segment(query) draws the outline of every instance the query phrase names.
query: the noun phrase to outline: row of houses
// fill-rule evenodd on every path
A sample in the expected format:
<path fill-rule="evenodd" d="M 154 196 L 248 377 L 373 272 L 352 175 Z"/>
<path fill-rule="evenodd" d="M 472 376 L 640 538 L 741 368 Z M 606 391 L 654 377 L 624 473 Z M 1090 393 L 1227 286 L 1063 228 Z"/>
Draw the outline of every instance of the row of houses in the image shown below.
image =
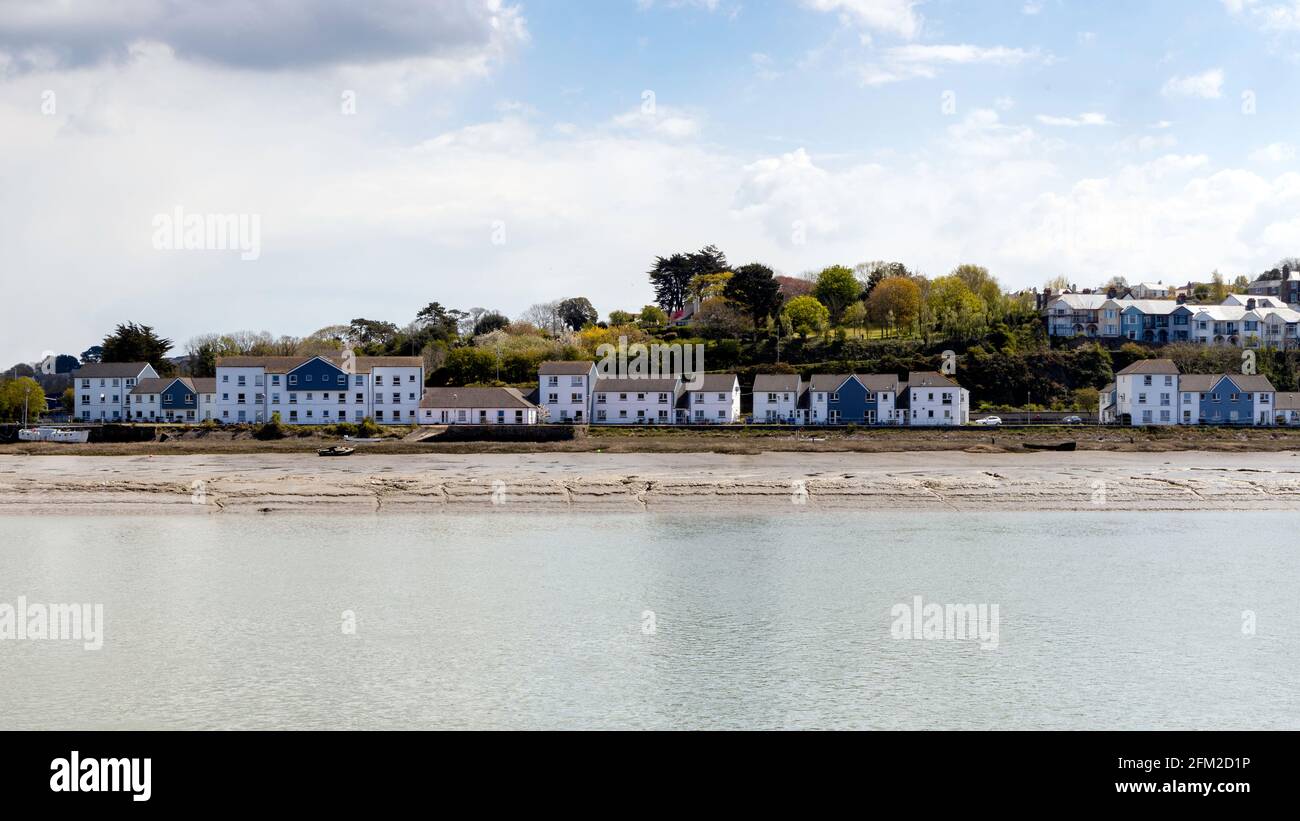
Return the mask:
<path fill-rule="evenodd" d="M 1175 363 L 1167 358 L 1136 361 L 1116 374 L 1116 381 L 1102 389 L 1099 405 L 1099 419 L 1104 423 L 1123 423 L 1135 426 L 1211 425 L 1230 424 L 1261 426 L 1300 423 L 1300 393 L 1277 392 L 1267 377 L 1257 374 L 1182 374 Z"/>
<path fill-rule="evenodd" d="M 798 424 L 854 424 L 960 425 L 969 422 L 970 392 L 938 372 L 911 373 L 905 382 L 896 375 L 815 375 L 807 383 L 798 375 L 758 375 L 753 388 L 753 418 L 759 422 Z M 697 386 L 676 378 L 654 379 L 602 378 L 591 361 L 544 362 L 539 369 L 539 403 L 548 421 L 561 423 L 628 424 L 727 424 L 739 421 L 741 414 L 741 387 L 735 374 L 711 374 L 701 377 Z"/>
<path fill-rule="evenodd" d="M 1245 347 L 1293 348 L 1300 344 L 1300 312 L 1291 308 L 1279 297 L 1231 294 L 1219 305 L 1187 304 L 1184 300 L 1118 298 L 1096 293 L 1064 293 L 1049 299 L 1044 306 L 1044 316 L 1050 336 L 1122 339 L 1158 344 L 1174 342 Z"/>

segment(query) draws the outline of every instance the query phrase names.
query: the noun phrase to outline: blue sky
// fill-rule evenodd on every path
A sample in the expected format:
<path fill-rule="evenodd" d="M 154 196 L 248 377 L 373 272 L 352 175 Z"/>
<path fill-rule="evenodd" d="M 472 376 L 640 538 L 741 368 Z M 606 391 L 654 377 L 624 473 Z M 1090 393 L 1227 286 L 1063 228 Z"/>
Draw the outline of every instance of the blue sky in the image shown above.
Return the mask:
<path fill-rule="evenodd" d="M 9 304 L 3 309 L 0 359 L 33 361 L 44 350 L 79 352 L 124 319 L 153 324 L 180 344 L 200 333 L 249 329 L 299 335 L 360 316 L 404 323 L 427 301 L 520 313 L 535 302 L 583 294 L 602 311 L 637 308 L 651 299 L 644 272 L 655 255 L 718 243 L 736 263 L 763 261 L 788 274 L 876 259 L 896 259 L 934 275 L 966 261 L 987 265 L 1009 288 L 1039 285 L 1058 274 L 1090 286 L 1115 275 L 1168 282 L 1259 271 L 1300 250 L 1300 117 L 1300 0 L 1155 0 L 1148 2 L 889 0 L 621 0 L 293 2 L 257 9 L 234 0 L 138 0 L 114 9 L 84 0 L 58 4 L 0 0 L 0 241 L 7 250 L 2 276 L 62 283 L 55 317 Z M 187 213 L 256 215 L 262 228 L 256 261 L 222 250 L 169 251 L 155 246 L 151 221 L 181 206 Z"/>

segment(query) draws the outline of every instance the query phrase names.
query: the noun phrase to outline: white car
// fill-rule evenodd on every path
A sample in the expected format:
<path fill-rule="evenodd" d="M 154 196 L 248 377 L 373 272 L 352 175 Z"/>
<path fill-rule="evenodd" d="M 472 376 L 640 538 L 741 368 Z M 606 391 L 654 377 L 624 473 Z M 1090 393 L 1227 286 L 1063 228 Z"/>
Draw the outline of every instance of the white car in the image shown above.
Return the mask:
<path fill-rule="evenodd" d="M 999 416 L 990 416 L 975 421 L 977 425 L 988 426 L 999 426 L 1003 423 Z"/>

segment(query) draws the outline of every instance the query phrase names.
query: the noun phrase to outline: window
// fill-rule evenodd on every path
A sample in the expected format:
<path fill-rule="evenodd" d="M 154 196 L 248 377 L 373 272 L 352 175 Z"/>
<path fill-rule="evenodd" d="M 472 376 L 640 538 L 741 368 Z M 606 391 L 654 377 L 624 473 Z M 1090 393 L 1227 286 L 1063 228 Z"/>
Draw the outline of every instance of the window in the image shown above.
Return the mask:
<path fill-rule="evenodd" d="M 237 382 L 238 386 L 246 386 L 246 375 L 238 375 Z"/>
<path fill-rule="evenodd" d="M 376 375 L 374 381 L 375 387 L 383 386 L 384 380 L 382 375 Z"/>
<path fill-rule="evenodd" d="M 1152 376 L 1146 374 L 1143 378 L 1143 386 L 1152 386 L 1153 383 Z"/>
<path fill-rule="evenodd" d="M 237 404 L 246 404 L 246 395 L 242 393 L 237 394 Z"/>
<path fill-rule="evenodd" d="M 597 404 L 606 404 L 606 394 L 602 393 L 596 394 L 596 400 Z"/>

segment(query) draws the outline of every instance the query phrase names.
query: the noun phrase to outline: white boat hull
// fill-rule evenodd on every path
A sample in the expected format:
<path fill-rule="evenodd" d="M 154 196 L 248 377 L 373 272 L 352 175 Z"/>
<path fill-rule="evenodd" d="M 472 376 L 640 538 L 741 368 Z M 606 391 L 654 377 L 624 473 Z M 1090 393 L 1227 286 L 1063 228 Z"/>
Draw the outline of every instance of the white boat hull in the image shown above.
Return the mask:
<path fill-rule="evenodd" d="M 89 436 L 89 431 L 83 430 L 70 430 L 51 428 L 32 428 L 30 429 L 21 429 L 18 435 L 19 441 L 70 443 L 87 443 Z"/>

